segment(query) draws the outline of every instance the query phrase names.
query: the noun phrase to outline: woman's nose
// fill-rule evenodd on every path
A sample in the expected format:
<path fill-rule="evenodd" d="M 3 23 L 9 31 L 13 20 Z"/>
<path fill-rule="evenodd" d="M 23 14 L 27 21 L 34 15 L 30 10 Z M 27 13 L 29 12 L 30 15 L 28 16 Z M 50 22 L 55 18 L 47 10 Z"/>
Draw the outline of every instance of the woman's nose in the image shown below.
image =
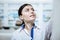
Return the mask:
<path fill-rule="evenodd" d="M 33 14 L 35 12 L 31 10 L 30 12 Z"/>

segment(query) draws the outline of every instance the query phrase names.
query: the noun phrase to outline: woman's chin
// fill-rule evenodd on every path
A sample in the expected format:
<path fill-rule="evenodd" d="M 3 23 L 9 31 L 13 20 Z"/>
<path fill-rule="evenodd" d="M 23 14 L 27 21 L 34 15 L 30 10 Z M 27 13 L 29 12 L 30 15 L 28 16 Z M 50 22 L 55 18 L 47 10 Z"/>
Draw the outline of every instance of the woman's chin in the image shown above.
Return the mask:
<path fill-rule="evenodd" d="M 30 18 L 32 19 L 28 19 L 31 21 L 35 21 L 35 18 Z"/>

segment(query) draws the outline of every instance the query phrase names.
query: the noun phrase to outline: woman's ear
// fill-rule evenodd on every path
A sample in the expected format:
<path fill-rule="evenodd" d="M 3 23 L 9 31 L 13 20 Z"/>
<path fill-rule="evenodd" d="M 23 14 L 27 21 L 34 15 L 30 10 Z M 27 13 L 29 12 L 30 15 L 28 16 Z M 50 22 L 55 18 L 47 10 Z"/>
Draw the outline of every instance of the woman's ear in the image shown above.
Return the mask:
<path fill-rule="evenodd" d="M 23 17 L 22 16 L 18 17 L 22 20 L 23 20 Z"/>

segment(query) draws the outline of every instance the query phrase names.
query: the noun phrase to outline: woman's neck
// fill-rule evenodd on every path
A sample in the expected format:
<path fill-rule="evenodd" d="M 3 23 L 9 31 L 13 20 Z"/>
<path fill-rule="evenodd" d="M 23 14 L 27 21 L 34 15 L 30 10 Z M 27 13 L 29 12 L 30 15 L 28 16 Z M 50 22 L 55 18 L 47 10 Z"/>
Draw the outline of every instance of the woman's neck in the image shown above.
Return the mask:
<path fill-rule="evenodd" d="M 32 28 L 33 26 L 33 23 L 31 23 L 25 22 L 25 28 L 29 33 Z"/>

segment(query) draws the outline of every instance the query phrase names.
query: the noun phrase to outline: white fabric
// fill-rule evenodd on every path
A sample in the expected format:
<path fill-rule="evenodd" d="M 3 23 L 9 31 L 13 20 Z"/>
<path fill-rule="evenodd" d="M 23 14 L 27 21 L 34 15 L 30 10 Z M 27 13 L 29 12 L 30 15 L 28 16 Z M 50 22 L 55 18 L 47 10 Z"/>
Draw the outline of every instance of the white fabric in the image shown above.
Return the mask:
<path fill-rule="evenodd" d="M 31 40 L 30 32 L 29 34 L 26 29 L 22 29 L 21 31 L 21 28 L 19 29 L 13 33 L 12 40 Z M 39 28 L 34 28 L 34 39 L 32 40 L 44 40 L 44 34 L 45 32 Z"/>

